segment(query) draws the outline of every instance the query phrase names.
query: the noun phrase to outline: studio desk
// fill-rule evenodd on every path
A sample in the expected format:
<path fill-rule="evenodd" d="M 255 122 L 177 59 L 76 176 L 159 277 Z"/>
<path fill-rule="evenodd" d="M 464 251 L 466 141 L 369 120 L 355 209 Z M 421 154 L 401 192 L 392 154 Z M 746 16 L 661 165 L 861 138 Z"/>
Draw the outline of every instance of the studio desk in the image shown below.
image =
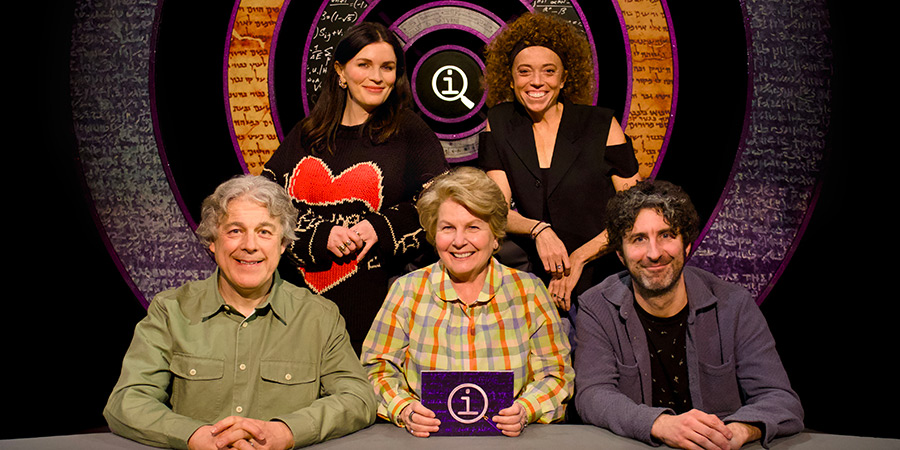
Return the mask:
<path fill-rule="evenodd" d="M 604 429 L 588 425 L 549 425 L 533 424 L 528 426 L 523 435 L 515 438 L 503 437 L 442 437 L 416 438 L 392 424 L 379 423 L 347 436 L 308 447 L 313 450 L 403 450 L 407 449 L 448 450 L 486 449 L 495 450 L 567 450 L 590 449 L 613 450 L 643 450 L 656 448 L 631 439 L 620 437 Z M 107 433 L 85 434 L 9 440 L 0 440 L 0 450 L 92 450 L 135 449 L 145 450 L 153 448 Z M 776 439 L 769 448 L 774 450 L 791 449 L 814 450 L 837 450 L 854 449 L 877 450 L 883 449 L 900 450 L 900 439 L 892 439 L 835 435 L 811 432 L 804 432 L 797 435 Z M 742 447 L 746 449 L 763 449 L 758 441 Z"/>

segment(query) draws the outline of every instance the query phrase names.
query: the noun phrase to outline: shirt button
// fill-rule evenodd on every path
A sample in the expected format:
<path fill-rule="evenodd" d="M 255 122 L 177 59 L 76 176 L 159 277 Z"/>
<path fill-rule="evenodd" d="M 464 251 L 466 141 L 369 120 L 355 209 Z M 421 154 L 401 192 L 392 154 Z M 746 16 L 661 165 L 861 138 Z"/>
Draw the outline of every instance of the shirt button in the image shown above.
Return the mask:
<path fill-rule="evenodd" d="M 243 371 L 244 370 L 246 369 L 246 365 L 244 364 L 240 364 L 239 367 L 239 369 Z"/>
<path fill-rule="evenodd" d="M 292 379 L 292 375 L 289 373 L 285 375 L 285 380 L 290 381 Z"/>
<path fill-rule="evenodd" d="M 540 180 L 535 180 L 535 186 L 536 188 L 540 188 L 542 184 Z"/>
<path fill-rule="evenodd" d="M 244 322 L 240 325 L 244 328 L 246 328 L 248 325 L 248 323 Z"/>
<path fill-rule="evenodd" d="M 237 413 L 241 413 L 243 410 L 244 409 L 240 406 L 237 406 L 235 409 L 235 410 Z"/>
<path fill-rule="evenodd" d="M 189 372 L 189 374 L 193 376 L 194 375 L 196 375 L 197 371 L 194 369 L 190 369 Z"/>

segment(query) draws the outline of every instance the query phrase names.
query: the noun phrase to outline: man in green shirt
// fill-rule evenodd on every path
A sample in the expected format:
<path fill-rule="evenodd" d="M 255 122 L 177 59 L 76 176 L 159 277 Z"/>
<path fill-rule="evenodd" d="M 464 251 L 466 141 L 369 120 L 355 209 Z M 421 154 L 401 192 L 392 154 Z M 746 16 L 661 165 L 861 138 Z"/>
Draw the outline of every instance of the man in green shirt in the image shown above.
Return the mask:
<path fill-rule="evenodd" d="M 283 449 L 299 447 L 348 434 L 373 423 L 377 400 L 349 340 L 342 317 L 332 302 L 281 280 L 276 271 L 281 255 L 295 237 L 291 224 L 298 215 L 282 187 L 263 178 L 247 175 L 224 182 L 203 204 L 202 219 L 196 233 L 214 255 L 218 268 L 212 276 L 157 295 L 149 306 L 147 317 L 137 325 L 132 343 L 124 358 L 122 372 L 103 413 L 114 433 L 153 446 L 199 449 L 230 447 Z"/>

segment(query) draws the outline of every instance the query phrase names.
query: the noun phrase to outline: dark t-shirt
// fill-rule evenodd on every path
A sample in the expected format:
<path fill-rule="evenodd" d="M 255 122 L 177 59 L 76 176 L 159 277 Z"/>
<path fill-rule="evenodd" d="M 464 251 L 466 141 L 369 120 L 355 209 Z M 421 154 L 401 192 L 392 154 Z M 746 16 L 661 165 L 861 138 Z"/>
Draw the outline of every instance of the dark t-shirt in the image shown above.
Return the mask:
<path fill-rule="evenodd" d="M 652 404 L 656 407 L 670 408 L 679 414 L 689 411 L 692 407 L 688 377 L 688 370 L 686 356 L 686 340 L 687 320 L 689 309 L 687 305 L 678 313 L 671 317 L 665 318 L 657 317 L 647 313 L 635 300 L 635 307 L 646 334 L 650 356 L 652 385 Z"/>

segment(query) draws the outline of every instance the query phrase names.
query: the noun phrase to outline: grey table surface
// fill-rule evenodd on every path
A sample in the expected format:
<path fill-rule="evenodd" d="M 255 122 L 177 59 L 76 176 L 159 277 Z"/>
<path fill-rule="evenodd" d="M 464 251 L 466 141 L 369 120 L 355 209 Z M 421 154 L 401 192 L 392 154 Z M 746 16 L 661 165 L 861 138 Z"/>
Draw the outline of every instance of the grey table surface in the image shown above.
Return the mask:
<path fill-rule="evenodd" d="M 418 438 L 411 436 L 404 430 L 390 424 L 379 423 L 342 438 L 324 442 L 307 448 L 317 450 L 381 449 L 398 450 L 410 449 L 441 450 L 448 449 L 459 450 L 471 448 L 480 449 L 516 450 L 529 449 L 558 450 L 596 449 L 613 450 L 638 450 L 655 448 L 634 440 L 618 436 L 604 429 L 588 425 L 531 425 L 522 436 L 515 438 L 501 437 L 442 437 Z M 152 448 L 109 433 L 85 434 L 6 440 L 0 440 L 0 449 L 7 450 L 64 449 L 83 450 L 132 449 L 148 449 Z M 793 436 L 776 439 L 769 448 L 774 450 L 789 449 L 819 450 L 870 449 L 900 450 L 900 439 L 890 439 L 805 432 Z M 763 449 L 759 442 L 744 445 L 744 449 Z"/>

